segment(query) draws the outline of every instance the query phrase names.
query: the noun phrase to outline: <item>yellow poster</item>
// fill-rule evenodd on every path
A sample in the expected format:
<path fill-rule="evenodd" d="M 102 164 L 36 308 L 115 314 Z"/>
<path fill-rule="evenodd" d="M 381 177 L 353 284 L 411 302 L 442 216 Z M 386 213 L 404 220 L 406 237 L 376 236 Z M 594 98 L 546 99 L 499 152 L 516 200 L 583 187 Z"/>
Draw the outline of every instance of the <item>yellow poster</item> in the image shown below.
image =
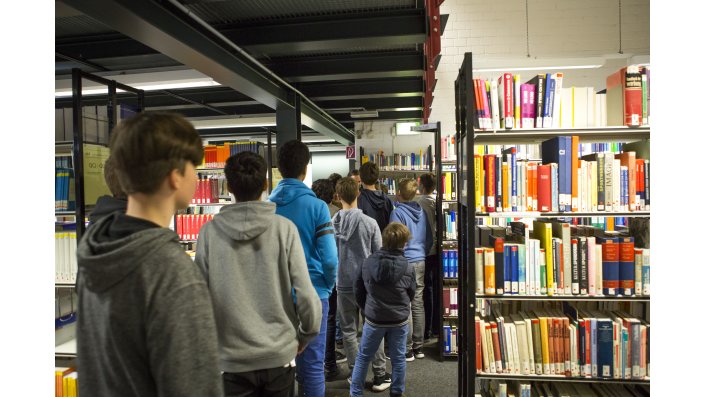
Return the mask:
<path fill-rule="evenodd" d="M 283 178 L 280 173 L 278 169 L 273 167 L 272 170 L 272 189 L 276 188 L 278 184 Z"/>
<path fill-rule="evenodd" d="M 84 170 L 84 181 L 85 203 L 87 206 L 94 205 L 99 197 L 103 195 L 112 195 L 105 182 L 103 169 L 106 161 L 109 156 L 110 152 L 109 148 L 102 145 L 84 144 L 83 150 L 84 154 L 83 158 L 84 162 L 83 166 Z"/>

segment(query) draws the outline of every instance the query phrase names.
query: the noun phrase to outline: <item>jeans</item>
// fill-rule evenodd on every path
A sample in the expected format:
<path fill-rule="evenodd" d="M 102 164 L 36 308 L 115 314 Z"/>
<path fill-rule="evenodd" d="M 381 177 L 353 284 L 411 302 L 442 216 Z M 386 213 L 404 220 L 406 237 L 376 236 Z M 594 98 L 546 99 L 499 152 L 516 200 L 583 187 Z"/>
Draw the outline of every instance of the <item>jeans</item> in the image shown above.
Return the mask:
<path fill-rule="evenodd" d="M 355 365 L 356 358 L 358 354 L 359 346 L 357 337 L 359 325 L 360 311 L 357 305 L 354 294 L 352 293 L 338 291 L 338 310 L 341 322 L 341 327 L 343 334 L 343 342 L 344 348 L 347 358 L 348 367 L 352 369 Z M 384 376 L 386 373 L 386 360 L 384 356 L 384 345 L 379 343 L 379 349 L 375 354 L 372 363 L 374 376 Z"/>
<path fill-rule="evenodd" d="M 295 371 L 293 367 L 282 367 L 280 368 L 265 369 L 239 373 L 223 373 L 222 377 L 224 386 L 225 396 L 230 397 L 292 397 L 294 392 L 294 375 Z"/>
<path fill-rule="evenodd" d="M 417 285 L 414 297 L 411 303 L 411 310 L 409 327 L 410 331 L 407 335 L 407 351 L 414 349 L 421 349 L 423 346 L 423 336 L 425 323 L 424 316 L 425 318 L 423 299 L 424 283 L 425 261 L 412 262 L 411 264 L 414 269 L 416 282 Z"/>
<path fill-rule="evenodd" d="M 336 348 L 336 335 L 337 301 L 337 289 L 334 287 L 328 301 L 329 303 L 329 310 L 327 316 L 326 344 L 325 351 L 325 363 L 324 367 L 326 372 L 333 372 L 337 370 L 336 355 L 335 356 Z"/>
<path fill-rule="evenodd" d="M 321 299 L 322 311 L 321 325 L 319 334 L 309 343 L 302 353 L 296 357 L 296 374 L 300 389 L 303 388 L 305 397 L 325 397 L 324 356 L 326 340 L 327 317 L 329 304 L 328 299 Z"/>
<path fill-rule="evenodd" d="M 350 395 L 356 397 L 363 396 L 363 390 L 366 376 L 371 357 L 378 351 L 382 339 L 386 336 L 389 346 L 390 357 L 392 364 L 392 375 L 391 394 L 402 394 L 405 389 L 405 373 L 406 369 L 405 350 L 405 342 L 407 334 L 408 326 L 404 325 L 399 327 L 376 327 L 364 322 L 362 338 L 359 352 L 357 358 L 357 365 L 355 365 L 352 376 L 352 381 L 350 389 Z"/>
<path fill-rule="evenodd" d="M 439 272 L 438 255 L 432 255 L 426 257 L 425 265 L 424 290 L 423 296 L 425 316 L 425 329 L 424 333 L 426 336 L 439 335 L 440 309 L 440 303 L 437 298 L 437 284 L 440 279 L 438 272 Z"/>

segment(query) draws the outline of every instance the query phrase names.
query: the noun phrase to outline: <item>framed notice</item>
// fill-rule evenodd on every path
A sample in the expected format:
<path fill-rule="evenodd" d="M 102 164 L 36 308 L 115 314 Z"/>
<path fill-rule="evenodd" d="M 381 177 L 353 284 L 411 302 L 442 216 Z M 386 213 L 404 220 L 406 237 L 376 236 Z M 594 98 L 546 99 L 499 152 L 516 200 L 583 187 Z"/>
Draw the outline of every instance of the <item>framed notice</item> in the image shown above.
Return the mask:
<path fill-rule="evenodd" d="M 103 195 L 112 195 L 104 179 L 104 166 L 106 161 L 109 156 L 110 152 L 109 148 L 102 145 L 84 144 L 83 148 L 84 158 L 84 179 L 85 205 L 95 205 L 98 198 Z"/>

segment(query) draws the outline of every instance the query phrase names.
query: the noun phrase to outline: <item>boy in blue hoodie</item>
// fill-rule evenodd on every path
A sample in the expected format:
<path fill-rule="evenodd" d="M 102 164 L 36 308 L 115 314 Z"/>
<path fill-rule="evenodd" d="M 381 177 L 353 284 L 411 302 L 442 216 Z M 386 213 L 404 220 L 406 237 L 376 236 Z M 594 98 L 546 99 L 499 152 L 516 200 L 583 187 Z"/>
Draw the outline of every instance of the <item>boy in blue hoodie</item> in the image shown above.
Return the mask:
<path fill-rule="evenodd" d="M 326 321 L 331 291 L 336 282 L 338 258 L 330 215 L 326 203 L 316 197 L 312 190 L 303 183 L 311 156 L 306 145 L 299 141 L 288 141 L 277 150 L 278 168 L 283 178 L 270 195 L 270 201 L 277 205 L 276 214 L 286 217 L 296 225 L 305 254 L 310 279 L 321 301 L 322 311 L 322 319 L 319 333 L 296 359 L 299 388 L 305 397 L 325 397 L 324 358 L 326 339 Z"/>
<path fill-rule="evenodd" d="M 412 179 L 401 179 L 397 194 L 399 203 L 390 216 L 390 222 L 398 222 L 404 224 L 410 231 L 411 237 L 404 251 L 404 255 L 415 271 L 416 290 L 415 295 L 411 303 L 411 320 L 410 331 L 407 337 L 407 344 L 406 361 L 412 361 L 416 358 L 421 359 L 425 357 L 422 351 L 425 321 L 424 316 L 423 293 L 424 285 L 425 257 L 432 243 L 427 237 L 427 227 L 426 216 L 420 204 L 413 201 L 418 186 L 416 181 Z"/>
<path fill-rule="evenodd" d="M 336 187 L 336 191 L 341 199 L 343 207 L 333 218 L 336 240 L 339 256 L 339 263 L 337 285 L 338 310 L 340 317 L 340 325 L 343 335 L 343 343 L 349 368 L 353 370 L 358 350 L 357 334 L 359 322 L 359 309 L 356 303 L 353 289 L 354 283 L 366 258 L 381 248 L 382 242 L 381 234 L 378 226 L 374 219 L 363 214 L 361 210 L 357 208 L 357 200 L 360 193 L 358 183 L 351 177 L 341 178 Z M 373 361 L 374 378 L 372 387 L 373 391 L 382 391 L 387 389 L 391 382 L 391 377 L 386 372 L 386 362 L 382 348 L 379 348 Z"/>
<path fill-rule="evenodd" d="M 370 360 L 378 352 L 382 338 L 387 337 L 392 367 L 390 396 L 395 397 L 403 396 L 405 386 L 405 377 L 406 363 L 405 359 L 406 341 L 410 311 L 410 301 L 414 295 L 416 289 L 414 270 L 403 255 L 403 249 L 410 236 L 409 229 L 402 224 L 394 222 L 389 224 L 382 234 L 383 247 L 365 260 L 355 283 L 354 291 L 358 306 L 364 310 L 365 321 L 361 343 L 352 377 L 350 395 L 356 397 L 362 396 L 365 378 Z"/>

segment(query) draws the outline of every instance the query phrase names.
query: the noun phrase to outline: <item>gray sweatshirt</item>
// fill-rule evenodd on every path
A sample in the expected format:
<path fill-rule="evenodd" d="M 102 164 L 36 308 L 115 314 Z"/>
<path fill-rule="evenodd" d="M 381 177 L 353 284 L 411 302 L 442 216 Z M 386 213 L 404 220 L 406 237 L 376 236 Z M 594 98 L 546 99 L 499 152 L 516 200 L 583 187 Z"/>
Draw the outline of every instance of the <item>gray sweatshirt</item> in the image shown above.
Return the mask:
<path fill-rule="evenodd" d="M 224 206 L 211 222 L 206 223 L 200 230 L 195 261 L 203 273 L 211 293 L 218 331 L 219 351 L 221 369 L 226 372 L 242 372 L 282 367 L 295 358 L 299 343 L 307 343 L 319 333 L 322 313 L 321 302 L 310 280 L 306 260 L 296 226 L 286 218 L 275 214 L 276 204 L 269 202 L 253 201 Z M 296 296 L 296 303 L 292 294 L 292 288 Z"/>
<path fill-rule="evenodd" d="M 334 228 L 339 260 L 337 283 L 337 292 L 342 293 L 353 293 L 353 287 L 365 259 L 373 253 L 381 248 L 382 240 L 379 227 L 374 219 L 366 215 L 360 209 L 354 208 L 352 209 L 345 209 L 338 211 L 332 220 Z"/>
<path fill-rule="evenodd" d="M 177 235 L 172 231 L 143 220 L 115 212 L 105 217 L 88 228 L 77 249 L 79 273 L 78 284 L 77 356 L 80 375 L 79 394 L 83 396 L 119 397 L 130 396 L 223 396 L 222 380 L 218 366 L 216 330 L 214 316 L 208 290 L 201 274 L 179 244 Z"/>
<path fill-rule="evenodd" d="M 433 238 L 433 243 L 426 254 L 428 256 L 436 254 L 436 243 L 437 245 L 436 236 L 436 197 L 433 195 L 418 195 L 413 199 L 420 204 L 426 216 L 427 225 L 426 230 L 428 235 L 433 236 L 428 238 Z"/>

